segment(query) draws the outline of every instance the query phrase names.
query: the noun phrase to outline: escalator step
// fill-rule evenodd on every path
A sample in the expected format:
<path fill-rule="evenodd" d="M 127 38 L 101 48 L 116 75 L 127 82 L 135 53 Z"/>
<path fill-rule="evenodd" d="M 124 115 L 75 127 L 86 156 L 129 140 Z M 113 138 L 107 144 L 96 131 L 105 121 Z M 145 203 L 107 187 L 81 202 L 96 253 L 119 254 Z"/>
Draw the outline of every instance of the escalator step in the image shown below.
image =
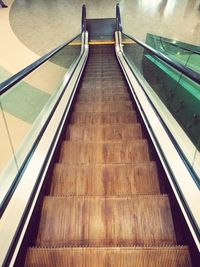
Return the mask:
<path fill-rule="evenodd" d="M 121 74 L 121 76 L 119 75 L 115 75 L 113 76 L 109 76 L 105 77 L 107 76 L 102 77 L 104 76 L 98 77 L 99 76 L 91 77 L 87 77 L 83 78 L 83 80 L 81 81 L 85 82 L 89 82 L 93 83 L 100 82 L 124 82 L 125 80 Z"/>
<path fill-rule="evenodd" d="M 44 199 L 40 222 L 36 244 L 36 246 L 48 246 L 52 247 L 73 246 L 132 246 L 136 245 L 139 246 L 176 245 L 176 240 L 168 197 L 165 195 L 136 195 L 129 197 L 100 197 L 95 196 L 79 197 L 45 197 Z"/>
<path fill-rule="evenodd" d="M 74 105 L 73 111 L 78 112 L 114 112 L 125 111 L 129 111 L 133 110 L 133 106 L 131 101 L 123 101 L 116 103 L 115 102 L 111 103 L 94 102 L 89 104 L 87 103 L 78 103 Z"/>
<path fill-rule="evenodd" d="M 119 195 L 124 195 L 122 196 L 137 194 L 160 194 L 158 179 L 157 174 L 157 170 L 155 162 L 149 162 L 151 163 L 135 164 L 100 164 L 86 165 L 82 164 L 78 165 L 74 165 L 56 164 L 54 168 L 54 172 L 51 186 L 50 195 L 61 196 L 74 195 L 100 195 L 110 196 Z"/>
<path fill-rule="evenodd" d="M 97 69 L 101 68 L 105 70 L 107 69 L 112 70 L 119 70 L 119 66 L 117 62 L 116 63 L 111 61 L 113 61 L 112 57 L 111 60 L 106 62 L 104 61 L 100 61 L 98 62 L 97 60 L 93 61 L 90 59 L 88 62 L 87 68 L 85 69 L 89 70 L 93 69 Z"/>
<path fill-rule="evenodd" d="M 114 87 L 114 88 L 118 86 L 122 86 L 126 87 L 126 82 L 124 81 L 101 81 L 96 80 L 92 81 L 94 82 L 88 81 L 87 80 L 82 82 L 82 90 L 85 87 L 89 88 L 97 86 L 96 87 L 104 88 L 109 87 Z"/>
<path fill-rule="evenodd" d="M 124 77 L 121 72 L 116 70 L 117 71 L 102 72 L 103 71 L 97 72 L 93 72 L 91 71 L 90 73 L 89 69 L 87 72 L 86 70 L 87 74 L 86 77 L 90 79 L 91 78 L 107 78 L 112 77 L 110 78 L 118 77 L 122 77 L 122 78 Z"/>
<path fill-rule="evenodd" d="M 108 102 L 116 101 L 114 102 L 123 101 L 128 101 L 130 98 L 128 94 L 120 93 L 122 94 L 113 94 L 107 95 L 109 94 L 104 95 L 96 94 L 82 94 L 80 93 L 77 97 L 76 103 L 88 102 L 107 102 L 105 103 L 109 104 Z M 89 104 L 91 103 L 87 103 Z"/>
<path fill-rule="evenodd" d="M 96 86 L 94 85 L 89 88 L 90 87 L 88 87 L 83 88 L 82 86 L 80 94 L 93 94 L 97 95 L 99 94 L 103 95 L 106 94 L 111 95 L 120 94 L 129 95 L 126 87 L 118 86 L 113 87 L 111 84 L 110 87 L 108 85 L 103 88 L 100 86 Z"/>
<path fill-rule="evenodd" d="M 85 125 L 69 124 L 67 128 L 66 135 L 66 139 L 76 141 L 80 140 L 87 141 L 97 141 L 122 140 L 141 139 L 142 137 L 142 131 L 141 126 L 138 122 L 134 124 L 130 124 L 116 125 L 89 125 Z"/>
<path fill-rule="evenodd" d="M 91 124 L 114 124 L 121 123 L 119 124 L 126 123 L 124 124 L 131 123 L 136 123 L 137 121 L 136 112 L 132 111 L 128 111 L 130 112 L 115 112 L 105 113 L 83 112 L 73 112 L 71 116 L 70 123 L 73 124 L 86 124 L 84 125 Z"/>
<path fill-rule="evenodd" d="M 119 68 L 117 69 L 118 68 L 114 69 L 106 69 L 100 68 L 96 70 L 97 69 L 87 68 L 86 68 L 84 72 L 85 76 L 90 77 L 95 77 L 95 75 L 102 77 L 107 76 L 119 75 L 122 76 L 122 73 Z"/>
<path fill-rule="evenodd" d="M 62 267 L 120 267 L 192 267 L 188 247 L 185 246 L 181 247 L 175 246 L 173 247 L 149 247 L 143 248 L 139 247 L 129 248 L 62 248 L 58 249 L 54 248 L 29 248 L 27 257 L 25 267 L 53 267 L 57 266 Z"/>
<path fill-rule="evenodd" d="M 147 141 L 142 139 L 142 140 L 127 141 L 95 142 L 67 141 L 63 141 L 61 148 L 60 157 L 60 162 L 71 163 L 131 163 L 149 161 L 149 153 L 148 148 Z"/>

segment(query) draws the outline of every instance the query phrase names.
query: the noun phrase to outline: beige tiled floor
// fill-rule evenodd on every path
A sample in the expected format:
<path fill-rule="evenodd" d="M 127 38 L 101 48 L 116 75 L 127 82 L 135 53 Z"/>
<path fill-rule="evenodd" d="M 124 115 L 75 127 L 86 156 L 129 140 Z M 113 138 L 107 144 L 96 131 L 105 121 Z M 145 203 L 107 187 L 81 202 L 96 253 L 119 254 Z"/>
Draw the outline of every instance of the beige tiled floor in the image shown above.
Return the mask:
<path fill-rule="evenodd" d="M 31 62 L 37 59 L 38 55 L 42 55 L 56 46 L 72 37 L 80 31 L 81 7 L 84 1 L 87 7 L 87 16 L 90 18 L 111 17 L 115 17 L 115 6 L 117 2 L 120 2 L 124 30 L 140 39 L 144 40 L 147 32 L 153 33 L 199 45 L 200 43 L 200 12 L 198 8 L 200 1 L 194 0 L 125 0 L 118 1 L 114 0 L 84 0 L 36 0 L 32 1 L 20 0 L 5 0 L 9 7 L 8 9 L 0 9 L 0 34 L 1 38 L 0 47 L 0 65 L 10 72 L 14 73 Z"/>
<path fill-rule="evenodd" d="M 92 18 L 115 17 L 115 6 L 117 2 L 120 2 L 124 30 L 140 39 L 145 40 L 146 32 L 149 32 L 199 45 L 200 41 L 200 11 L 198 10 L 199 0 L 142 0 L 88 0 L 38 0 L 30 1 L 15 0 L 10 13 L 10 24 L 15 34 L 25 45 L 38 54 L 43 54 L 50 49 L 70 38 L 80 31 L 81 6 L 84 2 L 87 7 L 87 17 Z"/>

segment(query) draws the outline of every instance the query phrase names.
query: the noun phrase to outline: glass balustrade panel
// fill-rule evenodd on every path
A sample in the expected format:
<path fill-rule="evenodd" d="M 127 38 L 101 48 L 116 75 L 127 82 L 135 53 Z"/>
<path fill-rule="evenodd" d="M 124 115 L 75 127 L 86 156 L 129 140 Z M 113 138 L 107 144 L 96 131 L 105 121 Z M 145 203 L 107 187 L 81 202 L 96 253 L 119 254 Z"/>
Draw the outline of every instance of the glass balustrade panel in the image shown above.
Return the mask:
<path fill-rule="evenodd" d="M 49 60 L 32 72 L 25 78 L 0 96 L 2 110 L 1 111 L 1 135 L 2 135 L 1 139 L 2 153 L 0 161 L 1 171 L 9 165 L 9 162 L 13 162 L 17 164 L 18 168 L 14 167 L 16 171 L 21 167 L 24 161 L 34 144 L 58 100 L 64 89 L 64 84 L 74 64 L 80 55 L 81 49 L 81 41 L 79 37 L 56 54 Z M 14 181 L 15 177 L 14 173 L 8 174 L 9 168 L 6 173 L 9 177 L 11 176 Z M 13 152 L 15 156 L 13 159 Z M 5 177 L 1 179 L 7 179 Z"/>

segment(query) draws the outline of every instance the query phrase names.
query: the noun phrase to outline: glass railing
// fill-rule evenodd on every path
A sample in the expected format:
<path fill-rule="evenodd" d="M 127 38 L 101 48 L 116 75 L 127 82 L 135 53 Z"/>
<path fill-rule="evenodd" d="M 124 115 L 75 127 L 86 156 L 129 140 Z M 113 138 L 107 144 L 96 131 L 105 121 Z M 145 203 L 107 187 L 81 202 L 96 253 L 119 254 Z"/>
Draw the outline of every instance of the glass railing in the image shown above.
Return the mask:
<path fill-rule="evenodd" d="M 28 154 L 32 149 L 39 135 L 41 135 L 41 130 L 44 129 L 46 122 L 53 110 L 53 109 L 64 89 L 64 80 L 72 68 L 73 64 L 78 58 L 80 56 L 81 48 L 81 35 L 65 46 L 41 65 L 20 81 L 18 82 L 7 91 L 0 95 L 0 168 L 0 205 L 7 192 L 14 181 Z"/>
<path fill-rule="evenodd" d="M 147 34 L 146 41 L 147 44 L 166 55 L 170 58 L 190 68 L 195 71 L 199 72 L 200 74 L 200 63 L 199 65 L 200 59 L 200 47 L 185 43 L 158 36 L 150 34 Z"/>
<path fill-rule="evenodd" d="M 154 55 L 154 54 L 131 39 L 126 35 L 122 34 L 122 38 L 123 50 L 134 70 L 140 78 L 143 84 L 144 88 L 148 88 L 148 92 L 156 104 L 167 126 L 189 162 L 199 177 L 200 177 L 200 156 L 199 158 L 200 149 L 200 87 L 199 83 L 195 82 L 182 73 Z"/>

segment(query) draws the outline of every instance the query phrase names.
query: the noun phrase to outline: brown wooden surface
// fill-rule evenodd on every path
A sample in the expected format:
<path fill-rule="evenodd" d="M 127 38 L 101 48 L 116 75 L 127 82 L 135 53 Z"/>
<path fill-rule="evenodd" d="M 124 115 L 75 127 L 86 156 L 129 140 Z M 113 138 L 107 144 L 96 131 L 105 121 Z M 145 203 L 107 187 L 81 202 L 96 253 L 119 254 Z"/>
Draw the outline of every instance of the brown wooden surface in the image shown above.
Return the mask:
<path fill-rule="evenodd" d="M 66 140 L 76 141 L 80 140 L 85 141 L 104 141 L 114 140 L 112 141 L 121 140 L 126 140 L 141 139 L 142 137 L 142 133 L 141 126 L 138 122 L 134 124 L 124 124 L 123 127 L 120 125 L 86 125 L 88 126 L 82 125 L 72 124 L 68 126 L 66 134 Z"/>
<path fill-rule="evenodd" d="M 89 165 L 91 164 L 83 165 L 73 165 L 57 164 L 54 169 L 54 173 L 52 181 L 51 190 L 50 194 L 53 195 L 64 195 L 62 196 L 73 195 L 119 195 L 148 194 L 158 194 L 160 193 L 158 181 L 157 176 L 157 171 L 155 161 L 150 163 L 134 164 L 103 164 Z"/>
<path fill-rule="evenodd" d="M 108 113 L 98 112 L 97 113 L 91 112 L 76 112 L 72 113 L 70 123 L 73 124 L 86 124 L 84 125 L 91 124 L 114 124 L 133 123 L 137 122 L 137 119 L 136 114 L 134 111 L 130 111 L 128 112 L 112 112 Z"/>
<path fill-rule="evenodd" d="M 27 258 L 26 267 L 80 267 L 125 267 L 190 267 L 192 266 L 188 249 L 187 247 L 180 247 L 140 248 L 124 248 L 62 248 L 58 249 L 54 248 L 53 249 L 37 248 L 30 248 L 28 252 Z"/>
<path fill-rule="evenodd" d="M 106 95 L 96 94 L 82 94 L 80 93 L 77 98 L 76 104 L 77 103 L 87 102 L 88 105 L 90 105 L 90 102 L 104 102 L 121 101 L 125 101 L 129 100 L 129 96 L 128 94 L 120 93 Z M 111 103 L 107 103 L 108 105 Z"/>
<path fill-rule="evenodd" d="M 138 195 L 140 196 L 124 197 L 45 197 L 37 240 L 37 245 L 44 246 L 116 246 L 123 245 L 121 246 L 164 245 L 172 245 L 176 244 L 176 240 L 171 215 L 170 208 L 167 196 L 163 195 Z"/>
<path fill-rule="evenodd" d="M 120 87 L 124 87 L 126 86 L 126 82 L 124 81 L 118 81 L 115 83 L 114 84 L 111 80 L 109 83 L 106 81 L 92 81 L 94 82 L 89 81 L 87 81 L 82 82 L 82 89 L 83 91 L 86 87 L 87 89 L 96 88 L 94 87 L 101 89 L 102 87 L 107 88 L 111 88 L 111 87 L 113 88 L 115 84 L 116 87 L 114 88 Z"/>
<path fill-rule="evenodd" d="M 67 141 L 63 141 L 61 149 L 59 162 L 72 163 L 128 163 L 149 161 L 149 155 L 148 148 L 146 140 L 142 139 L 143 140 L 125 141 L 95 142 Z"/>
<path fill-rule="evenodd" d="M 98 73 L 96 73 L 96 75 L 91 76 L 87 76 L 84 80 L 83 78 L 83 83 L 84 81 L 91 82 L 89 81 L 93 82 L 95 78 L 95 82 L 105 82 L 105 81 L 117 83 L 123 81 L 123 82 L 125 81 L 124 77 L 122 77 L 119 75 L 103 75 L 102 72 L 99 76 Z"/>
<path fill-rule="evenodd" d="M 85 88 L 84 84 L 81 88 L 81 94 L 99 94 L 106 94 L 110 95 L 115 94 L 123 94 L 128 95 L 127 89 L 126 86 L 123 86 L 116 84 L 114 87 L 112 83 L 109 84 L 107 82 L 102 89 L 101 85 L 95 84 L 91 85 L 90 87 L 86 86 Z"/>
<path fill-rule="evenodd" d="M 124 78 L 121 73 L 120 71 L 110 71 L 104 72 L 92 73 L 88 71 L 87 73 L 86 71 L 87 77 L 88 79 L 97 78 L 97 79 L 101 78 L 105 79 L 106 78 L 110 78 L 111 76 L 111 81 L 114 77 L 116 80 L 116 76 L 117 78 L 121 78 L 125 79 Z"/>
<path fill-rule="evenodd" d="M 115 103 L 94 102 L 89 104 L 87 103 L 79 103 L 74 105 L 74 109 L 73 110 L 77 112 L 104 112 L 108 113 L 109 112 L 132 111 L 132 103 L 129 101 L 123 101 Z"/>

